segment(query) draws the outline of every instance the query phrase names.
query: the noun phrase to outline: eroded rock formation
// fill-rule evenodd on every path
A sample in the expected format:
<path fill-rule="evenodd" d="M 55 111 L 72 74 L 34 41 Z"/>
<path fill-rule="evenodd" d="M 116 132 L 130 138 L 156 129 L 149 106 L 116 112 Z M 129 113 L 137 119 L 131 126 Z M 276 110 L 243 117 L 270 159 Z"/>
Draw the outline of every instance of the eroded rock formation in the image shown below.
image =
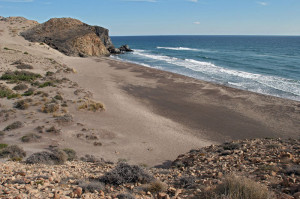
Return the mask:
<path fill-rule="evenodd" d="M 80 21 L 76 19 L 68 18 L 53 18 L 46 22 L 38 25 L 20 34 L 26 39 L 33 42 L 43 42 L 55 49 L 67 55 L 72 56 L 94 56 L 109 55 L 110 53 L 107 49 L 114 46 L 113 45 L 110 38 L 108 29 L 102 27 L 96 26 L 91 26 Z"/>

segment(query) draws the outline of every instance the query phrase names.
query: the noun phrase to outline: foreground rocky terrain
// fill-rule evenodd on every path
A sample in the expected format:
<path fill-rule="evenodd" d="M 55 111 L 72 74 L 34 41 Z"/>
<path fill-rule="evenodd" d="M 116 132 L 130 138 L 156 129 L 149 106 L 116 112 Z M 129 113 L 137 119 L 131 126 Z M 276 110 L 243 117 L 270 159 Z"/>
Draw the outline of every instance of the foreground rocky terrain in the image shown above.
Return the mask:
<path fill-rule="evenodd" d="M 267 198 L 300 199 L 300 140 L 262 139 L 253 139 L 232 142 L 221 145 L 215 145 L 190 151 L 189 153 L 182 155 L 172 162 L 170 167 L 160 168 L 143 168 L 143 165 L 137 166 L 131 166 L 121 161 L 117 165 L 88 155 L 80 160 L 69 161 L 61 165 L 31 164 L 24 162 L 17 162 L 9 161 L 2 164 L 0 170 L 0 198 L 7 198 L 122 198 L 247 198 Z M 243 193 L 237 197 L 227 194 L 243 189 Z"/>

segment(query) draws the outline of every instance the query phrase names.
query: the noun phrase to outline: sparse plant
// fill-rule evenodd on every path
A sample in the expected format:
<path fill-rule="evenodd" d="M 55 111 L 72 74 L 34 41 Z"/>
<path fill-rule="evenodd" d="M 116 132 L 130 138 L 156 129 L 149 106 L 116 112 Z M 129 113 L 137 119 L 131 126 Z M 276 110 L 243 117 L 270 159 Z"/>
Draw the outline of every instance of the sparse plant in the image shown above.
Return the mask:
<path fill-rule="evenodd" d="M 102 146 L 102 143 L 100 142 L 94 142 L 93 145 L 96 146 Z"/>
<path fill-rule="evenodd" d="M 14 130 L 20 128 L 21 128 L 25 125 L 21 122 L 19 121 L 15 121 L 17 122 L 14 122 L 6 127 L 5 126 L 4 131 L 9 131 Z"/>
<path fill-rule="evenodd" d="M 179 185 L 183 187 L 184 188 L 193 188 L 193 187 L 195 184 L 196 178 L 193 176 L 185 176 L 179 179 Z"/>
<path fill-rule="evenodd" d="M 22 137 L 21 136 L 21 141 L 24 142 L 29 142 L 38 141 L 36 140 L 41 139 L 41 136 L 31 133 L 26 135 Z"/>
<path fill-rule="evenodd" d="M 122 194 L 118 194 L 117 197 L 119 199 L 135 199 L 135 198 L 132 194 L 128 193 L 120 193 Z"/>
<path fill-rule="evenodd" d="M 145 172 L 142 168 L 136 165 L 131 165 L 124 163 L 119 163 L 114 169 L 109 172 L 105 173 L 102 177 L 99 178 L 99 181 L 106 183 L 104 184 L 109 184 L 120 185 L 126 183 L 134 183 L 138 182 L 143 183 L 147 183 L 153 180 L 153 177 L 149 174 Z"/>
<path fill-rule="evenodd" d="M 23 96 L 29 96 L 33 95 L 35 90 L 32 88 L 29 89 L 25 92 L 24 92 Z"/>
<path fill-rule="evenodd" d="M 223 147 L 224 150 L 233 150 L 241 148 L 239 147 L 241 146 L 237 143 L 225 143 Z"/>
<path fill-rule="evenodd" d="M 16 93 L 15 93 L 10 89 L 7 87 L 0 85 L 0 98 L 4 98 L 6 97 L 8 99 L 16 98 L 20 97 L 20 95 Z"/>
<path fill-rule="evenodd" d="M 206 197 L 210 199 L 221 199 L 225 198 L 232 199 L 268 199 L 273 198 L 272 194 L 268 191 L 267 187 L 260 184 L 250 179 L 245 177 L 240 177 L 234 176 L 230 175 L 232 176 L 228 176 L 223 180 L 222 184 L 219 185 L 214 189 L 206 193 Z"/>
<path fill-rule="evenodd" d="M 23 53 L 26 55 L 30 54 L 26 51 Z"/>
<path fill-rule="evenodd" d="M 33 69 L 33 66 L 26 64 L 20 63 L 22 64 L 16 65 L 16 68 L 21 69 Z"/>
<path fill-rule="evenodd" d="M 14 88 L 13 86 L 13 90 L 24 90 L 28 89 L 28 86 L 25 84 L 20 84 L 16 85 Z"/>
<path fill-rule="evenodd" d="M 6 147 L 1 150 L 0 151 L 0 158 L 10 158 L 12 160 L 16 159 L 15 160 L 24 158 L 26 156 L 26 152 L 23 149 L 16 145 L 13 145 Z"/>
<path fill-rule="evenodd" d="M 74 160 L 77 158 L 76 151 L 72 149 L 68 148 L 66 148 L 62 150 L 66 153 L 67 157 L 68 156 L 67 160 L 69 161 L 73 161 Z"/>
<path fill-rule="evenodd" d="M 55 120 L 57 122 L 60 124 L 65 124 L 73 122 L 73 116 L 69 114 L 64 114 L 66 115 L 58 116 L 56 117 Z"/>
<path fill-rule="evenodd" d="M 41 110 L 42 112 L 47 113 L 53 113 L 59 110 L 59 105 L 55 103 L 46 103 L 42 106 Z"/>
<path fill-rule="evenodd" d="M 78 186 L 82 188 L 84 193 L 87 192 L 95 193 L 94 192 L 94 191 L 98 191 L 99 192 L 101 190 L 105 190 L 105 184 L 98 181 L 92 180 L 94 181 L 87 181 L 89 182 L 84 181 L 80 181 L 78 184 Z"/>
<path fill-rule="evenodd" d="M 52 152 L 47 152 L 47 151 L 35 153 L 33 154 L 29 157 L 27 159 L 25 162 L 28 164 L 44 164 L 53 165 L 64 164 L 67 159 L 67 155 L 63 151 L 59 150 L 56 150 Z"/>
<path fill-rule="evenodd" d="M 41 75 L 39 74 L 29 72 L 25 71 L 13 71 L 15 72 L 8 71 L 10 72 L 5 72 L 0 78 L 2 80 L 9 80 L 14 83 L 16 83 L 20 81 L 32 82 L 32 81 L 36 80 L 36 79 L 41 77 Z"/>
<path fill-rule="evenodd" d="M 3 143 L 0 143 L 0 150 L 4 148 L 8 147 L 8 145 Z"/>
<path fill-rule="evenodd" d="M 55 84 L 53 82 L 49 81 L 48 81 L 46 82 L 45 82 L 39 85 L 38 87 L 40 88 L 51 87 L 49 86 L 55 87 Z"/>
<path fill-rule="evenodd" d="M 100 110 L 105 110 L 104 105 L 102 103 L 93 101 L 94 100 L 86 100 L 77 108 L 80 109 L 84 109 L 86 110 L 95 112 L 99 110 L 102 111 Z"/>
<path fill-rule="evenodd" d="M 57 127 L 53 126 L 51 127 L 47 129 L 46 128 L 46 132 L 51 133 L 58 134 L 62 131 L 61 130 L 56 128 Z"/>
<path fill-rule="evenodd" d="M 27 99 L 23 100 L 20 100 L 14 103 L 14 107 L 21 110 L 25 110 L 29 108 L 29 102 L 32 102 L 32 99 Z"/>
<path fill-rule="evenodd" d="M 146 191 L 148 191 L 152 193 L 164 192 L 166 191 L 168 186 L 167 185 L 167 184 L 160 181 L 156 181 L 152 182 L 146 186 Z"/>

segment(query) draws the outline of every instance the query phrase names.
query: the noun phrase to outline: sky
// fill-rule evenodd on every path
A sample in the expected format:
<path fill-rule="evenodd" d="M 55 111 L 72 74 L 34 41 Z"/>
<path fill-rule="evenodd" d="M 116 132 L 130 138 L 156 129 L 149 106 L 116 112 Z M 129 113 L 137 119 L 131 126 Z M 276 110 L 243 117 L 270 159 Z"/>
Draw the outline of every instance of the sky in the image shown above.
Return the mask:
<path fill-rule="evenodd" d="M 143 35 L 300 35 L 300 0 L 0 0 L 0 16 L 22 16 L 42 23 L 53 17 L 69 17 L 76 18 L 88 24 L 101 26 L 109 29 L 112 36 Z"/>

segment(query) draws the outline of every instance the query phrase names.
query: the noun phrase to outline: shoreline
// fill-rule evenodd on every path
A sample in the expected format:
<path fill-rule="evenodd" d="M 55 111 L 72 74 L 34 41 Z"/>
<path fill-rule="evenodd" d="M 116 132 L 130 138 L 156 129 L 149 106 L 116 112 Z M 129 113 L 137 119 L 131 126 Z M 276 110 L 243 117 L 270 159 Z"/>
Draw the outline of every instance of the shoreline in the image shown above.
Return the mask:
<path fill-rule="evenodd" d="M 300 126 L 300 102 L 263 95 L 211 83 L 177 74 L 117 60 L 106 57 L 92 57 L 86 58 L 68 57 L 44 44 L 28 42 L 18 35 L 13 35 L 8 24 L 1 22 L 0 27 L 3 31 L 0 40 L 2 48 L 0 57 L 3 61 L 1 67 L 1 75 L 9 70 L 13 71 L 18 70 L 12 63 L 19 61 L 32 65 L 32 69 L 27 69 L 28 72 L 39 73 L 42 77 L 40 82 L 61 80 L 59 84 L 42 88 L 26 83 L 28 88 L 32 88 L 37 92 L 48 93 L 48 98 L 37 95 L 20 97 L 33 100 L 27 110 L 19 110 L 14 108 L 14 102 L 20 99 L 1 99 L 1 109 L 14 110 L 10 117 L 1 124 L 0 131 L 15 121 L 19 121 L 24 124 L 22 128 L 6 132 L 1 142 L 11 145 L 16 144 L 24 148 L 28 155 L 37 152 L 48 150 L 50 146 L 75 149 L 79 158 L 88 154 L 114 162 L 125 160 L 132 164 L 144 164 L 151 166 L 162 164 L 175 159 L 180 155 L 194 149 L 238 139 L 263 138 L 267 137 L 298 138 Z M 79 109 L 80 104 L 89 100 L 104 103 L 105 111 L 91 111 Z M 53 113 L 44 113 L 40 109 L 59 94 L 64 99 L 54 101 L 60 110 Z M 67 124 L 63 125 L 56 122 L 57 116 L 67 114 L 72 115 L 72 120 Z M 29 133 L 34 133 L 42 137 L 37 140 L 26 143 L 22 142 L 21 138 Z M 52 126 L 58 130 L 58 134 L 46 133 Z M 2 83 L 11 89 L 17 84 Z M 37 132 L 37 127 L 43 127 L 45 131 L 41 133 Z M 53 76 L 47 77 L 46 71 L 53 72 Z M 13 91 L 23 95 L 25 91 Z M 22 27 L 21 22 L 16 25 Z"/>
<path fill-rule="evenodd" d="M 139 65 L 145 67 L 155 69 L 161 71 L 168 72 L 184 76 L 184 77 L 188 77 L 193 79 L 205 82 L 213 84 L 218 86 L 222 86 L 235 89 L 244 91 L 249 92 L 256 94 L 273 97 L 285 100 L 289 100 L 293 101 L 300 102 L 300 96 L 296 95 L 293 97 L 298 98 L 299 98 L 299 100 L 290 98 L 286 98 L 274 95 L 263 93 L 261 93 L 253 91 L 240 88 L 231 86 L 230 85 L 227 81 L 227 84 L 224 84 L 216 82 L 211 82 L 206 80 L 198 79 L 194 77 L 178 73 L 170 71 L 160 69 L 152 67 L 152 66 L 146 64 L 134 62 L 135 61 L 124 60 L 120 58 L 118 58 L 118 55 L 112 55 L 116 57 L 109 57 L 110 59 L 122 62 Z"/>
<path fill-rule="evenodd" d="M 154 113 L 167 118 L 188 128 L 193 132 L 193 135 L 200 136 L 195 131 L 203 132 L 211 140 L 219 143 L 223 141 L 248 138 L 267 137 L 278 137 L 283 136 L 298 137 L 297 130 L 299 126 L 297 123 L 299 116 L 300 102 L 238 89 L 201 80 L 170 72 L 143 66 L 110 58 L 89 58 L 99 63 L 104 60 L 106 64 L 118 71 L 129 71 L 129 74 L 139 78 L 140 81 L 134 83 L 128 82 L 120 86 L 120 90 L 125 91 L 127 95 L 132 96 L 137 100 L 141 101 L 151 108 Z M 150 80 L 149 84 L 144 85 L 143 81 L 147 81 Z M 204 114 L 201 114 L 195 110 L 202 110 Z M 206 120 L 200 124 L 199 126 L 199 120 Z M 258 115 L 262 119 L 257 119 Z M 121 74 L 126 76 L 128 73 Z M 289 114 L 289 118 L 285 116 Z M 244 130 L 244 134 L 240 134 Z M 219 125 L 214 126 L 214 123 Z M 286 122 L 279 122 L 281 120 Z M 291 124 L 289 127 L 287 123 Z"/>

